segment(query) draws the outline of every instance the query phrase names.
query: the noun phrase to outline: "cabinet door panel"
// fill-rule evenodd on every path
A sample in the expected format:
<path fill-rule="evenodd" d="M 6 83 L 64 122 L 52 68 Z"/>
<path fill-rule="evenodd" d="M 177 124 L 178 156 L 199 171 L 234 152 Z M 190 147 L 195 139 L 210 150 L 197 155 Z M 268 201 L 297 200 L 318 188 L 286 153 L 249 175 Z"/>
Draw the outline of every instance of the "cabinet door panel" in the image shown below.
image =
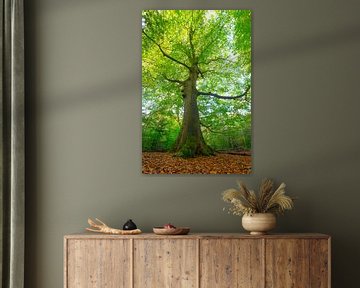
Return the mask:
<path fill-rule="evenodd" d="M 193 239 L 148 239 L 140 240 L 134 240 L 134 288 L 176 288 L 193 288 L 197 287 L 197 277 L 198 273 L 197 264 L 197 245 L 198 241 Z"/>
<path fill-rule="evenodd" d="M 131 287 L 131 253 L 130 240 L 81 240 L 72 239 L 67 241 L 67 274 L 65 287 L 70 288 L 127 288 Z"/>
<path fill-rule="evenodd" d="M 309 248 L 310 240 L 304 239 L 266 239 L 266 288 L 286 288 L 290 287 L 295 288 L 300 288 L 309 287 L 310 271 L 310 265 Z"/>
<path fill-rule="evenodd" d="M 327 288 L 329 284 L 330 266 L 330 261 L 329 240 L 325 239 L 313 239 L 310 243 L 310 288 Z"/>
<path fill-rule="evenodd" d="M 262 240 L 258 239 L 205 239 L 200 241 L 200 287 L 206 288 L 210 287 L 215 288 L 261 288 L 264 284 L 263 273 L 264 275 L 263 247 Z"/>

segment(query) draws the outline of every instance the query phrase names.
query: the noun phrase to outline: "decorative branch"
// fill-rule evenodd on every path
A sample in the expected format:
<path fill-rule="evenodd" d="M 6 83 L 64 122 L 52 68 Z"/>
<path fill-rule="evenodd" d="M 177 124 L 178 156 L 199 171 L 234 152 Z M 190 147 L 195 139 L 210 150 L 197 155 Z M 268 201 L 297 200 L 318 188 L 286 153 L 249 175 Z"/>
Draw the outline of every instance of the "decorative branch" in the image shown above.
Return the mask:
<path fill-rule="evenodd" d="M 142 233 L 143 232 L 139 229 L 129 230 L 125 230 L 115 229 L 108 226 L 103 222 L 100 220 L 96 218 L 96 221 L 91 220 L 93 219 L 88 218 L 88 221 L 89 225 L 93 228 L 86 228 L 87 231 L 102 233 L 108 234 L 125 235 L 133 235 Z"/>
<path fill-rule="evenodd" d="M 159 44 L 152 38 L 143 30 L 142 29 L 142 33 L 157 46 L 158 46 L 159 50 L 162 52 L 163 56 L 164 56 L 173 61 L 185 67 L 190 70 L 190 67 L 186 64 L 174 58 L 168 54 L 164 51 L 160 44 Z"/>
<path fill-rule="evenodd" d="M 236 96 L 225 96 L 219 95 L 215 93 L 208 92 L 204 92 L 198 91 L 198 95 L 202 95 L 215 97 L 221 99 L 236 99 L 241 98 L 245 96 L 246 96 L 249 91 L 251 87 L 252 86 L 248 86 L 244 93 L 241 94 Z"/>

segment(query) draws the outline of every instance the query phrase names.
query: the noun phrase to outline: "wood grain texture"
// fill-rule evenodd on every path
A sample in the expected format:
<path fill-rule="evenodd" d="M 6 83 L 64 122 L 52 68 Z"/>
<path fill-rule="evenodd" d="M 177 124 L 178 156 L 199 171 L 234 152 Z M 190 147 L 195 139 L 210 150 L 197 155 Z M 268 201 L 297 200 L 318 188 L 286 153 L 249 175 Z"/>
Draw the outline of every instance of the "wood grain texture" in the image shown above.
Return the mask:
<path fill-rule="evenodd" d="M 313 288 L 328 288 L 328 282 L 330 270 L 329 247 L 328 241 L 323 239 L 315 239 L 310 241 L 310 287 Z"/>
<path fill-rule="evenodd" d="M 63 256 L 64 260 L 63 283 L 64 288 L 65 288 L 69 287 L 68 282 L 68 268 L 69 264 L 68 253 L 68 241 L 69 241 L 65 236 L 64 238 Z"/>
<path fill-rule="evenodd" d="M 172 240 L 173 239 L 207 239 L 211 238 L 218 239 L 328 239 L 331 237 L 325 234 L 313 233 L 300 233 L 278 234 L 255 235 L 251 235 L 248 233 L 191 233 L 187 235 L 157 235 L 153 233 L 144 233 L 137 235 L 110 235 L 98 233 L 83 232 L 85 233 L 70 234 L 65 236 L 65 239 L 169 239 L 170 236 Z"/>
<path fill-rule="evenodd" d="M 197 241 L 192 239 L 171 239 L 134 240 L 134 288 L 155 288 L 159 287 L 174 288 L 178 287 L 197 288 Z"/>
<path fill-rule="evenodd" d="M 80 240 L 71 240 L 67 239 L 67 270 L 65 282 L 65 288 L 72 288 L 131 288 L 131 257 L 130 240 Z"/>
<path fill-rule="evenodd" d="M 309 245 L 310 241 L 305 239 L 286 239 L 288 240 L 280 239 L 277 240 L 273 239 L 266 239 L 266 256 L 265 254 L 266 261 L 265 265 L 266 269 L 266 288 L 285 288 L 289 287 L 294 288 L 302 288 L 309 287 L 310 279 L 309 271 L 310 269 Z"/>
<path fill-rule="evenodd" d="M 289 288 L 331 288 L 331 240 L 329 236 L 321 234 L 274 234 L 258 236 L 250 236 L 246 234 L 212 234 L 205 233 L 176 236 L 147 234 L 128 236 L 86 234 L 66 235 L 64 241 L 64 288 L 124 288 L 166 288 L 170 287 L 193 288 L 237 288 Z"/>
<path fill-rule="evenodd" d="M 203 239 L 200 245 L 200 287 L 225 288 L 234 288 L 238 287 L 249 288 L 260 288 L 264 286 L 263 271 L 263 249 L 262 240 L 258 239 Z"/>

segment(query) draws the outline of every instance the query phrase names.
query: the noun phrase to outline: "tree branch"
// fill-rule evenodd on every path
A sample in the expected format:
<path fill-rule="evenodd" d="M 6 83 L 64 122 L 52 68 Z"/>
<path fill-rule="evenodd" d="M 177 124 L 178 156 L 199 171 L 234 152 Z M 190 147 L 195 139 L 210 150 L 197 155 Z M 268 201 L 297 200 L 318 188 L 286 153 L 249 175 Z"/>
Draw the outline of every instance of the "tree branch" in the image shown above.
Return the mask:
<path fill-rule="evenodd" d="M 163 55 L 164 56 L 173 61 L 187 68 L 188 69 L 190 69 L 190 67 L 184 63 L 174 58 L 168 54 L 164 51 L 160 44 L 159 44 L 153 39 L 143 30 L 142 29 L 142 33 L 157 46 L 158 46 L 159 49 Z"/>
<path fill-rule="evenodd" d="M 204 78 L 204 72 L 200 70 L 200 69 L 198 66 L 198 70 L 202 78 Z"/>
<path fill-rule="evenodd" d="M 207 92 L 202 92 L 198 91 L 198 95 L 202 95 L 215 97 L 221 99 L 237 99 L 246 96 L 249 91 L 251 86 L 248 86 L 244 93 L 241 94 L 236 96 L 222 96 L 215 93 Z"/>
<path fill-rule="evenodd" d="M 189 42 L 191 50 L 191 54 L 193 62 L 195 59 L 195 48 L 193 44 L 193 37 L 195 30 L 192 29 L 192 26 L 189 30 Z"/>
<path fill-rule="evenodd" d="M 209 59 L 209 60 L 205 62 L 201 62 L 198 64 L 202 64 L 207 65 L 211 63 L 212 62 L 221 61 L 225 61 L 229 59 L 222 57 L 217 57 L 215 58 Z"/>
<path fill-rule="evenodd" d="M 215 32 L 217 31 L 221 31 L 224 27 L 225 25 L 225 21 L 223 24 L 222 21 L 219 21 L 216 25 L 206 36 L 207 39 L 208 37 L 210 41 L 205 45 L 204 44 L 203 49 L 200 53 L 198 57 L 201 58 L 202 56 L 217 39 L 218 38 Z"/>
<path fill-rule="evenodd" d="M 168 78 L 165 74 L 161 75 L 165 78 L 164 79 L 170 82 L 175 83 L 182 84 L 185 82 L 180 80 L 174 79 L 172 79 Z"/>
<path fill-rule="evenodd" d="M 213 133 L 223 134 L 221 133 L 224 133 L 219 131 L 215 131 L 208 125 L 207 125 L 200 121 L 200 125 L 204 127 L 209 131 Z"/>
<path fill-rule="evenodd" d="M 212 69 L 208 69 L 206 70 L 202 70 L 202 74 L 205 75 L 205 74 L 212 73 L 216 75 L 220 75 L 222 73 L 217 70 Z"/>

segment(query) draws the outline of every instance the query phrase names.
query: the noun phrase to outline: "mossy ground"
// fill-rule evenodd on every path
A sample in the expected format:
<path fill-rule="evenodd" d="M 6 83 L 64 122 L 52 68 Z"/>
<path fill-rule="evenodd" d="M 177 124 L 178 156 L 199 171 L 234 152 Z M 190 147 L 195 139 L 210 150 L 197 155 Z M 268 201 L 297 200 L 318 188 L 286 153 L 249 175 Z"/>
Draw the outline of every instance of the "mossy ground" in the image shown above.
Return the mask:
<path fill-rule="evenodd" d="M 193 138 L 189 137 L 188 137 L 187 141 L 183 144 L 181 148 L 176 151 L 175 156 L 178 156 L 184 158 L 192 158 L 198 156 L 211 156 L 215 155 L 215 151 L 209 146 L 203 142 L 198 141 Z"/>

